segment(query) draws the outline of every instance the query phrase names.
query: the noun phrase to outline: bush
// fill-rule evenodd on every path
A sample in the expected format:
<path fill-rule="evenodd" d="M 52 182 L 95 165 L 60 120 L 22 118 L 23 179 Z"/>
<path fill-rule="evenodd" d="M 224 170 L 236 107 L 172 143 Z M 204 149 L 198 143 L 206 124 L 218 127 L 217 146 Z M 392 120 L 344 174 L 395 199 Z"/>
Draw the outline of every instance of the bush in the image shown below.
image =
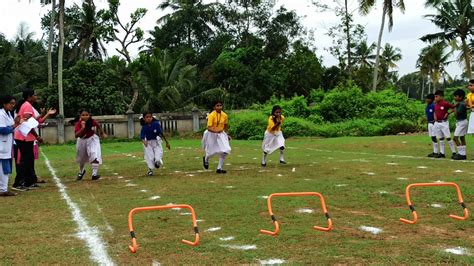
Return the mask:
<path fill-rule="evenodd" d="M 267 122 L 268 116 L 260 112 L 250 111 L 244 111 L 246 112 L 233 113 L 229 115 L 230 127 L 229 132 L 233 138 L 238 139 L 242 139 L 246 140 L 253 139 L 263 139 L 264 132 L 267 126 Z"/>
<path fill-rule="evenodd" d="M 263 105 L 256 105 L 252 106 L 252 109 L 257 110 L 263 110 L 264 113 L 270 115 L 272 109 L 274 105 L 278 105 L 282 108 L 282 112 L 285 117 L 297 117 L 304 118 L 308 117 L 311 113 L 310 109 L 304 96 L 295 96 L 289 100 L 283 99 L 277 99 L 276 97 L 272 97 L 268 102 Z"/>
<path fill-rule="evenodd" d="M 366 116 L 369 112 L 368 103 L 367 98 L 357 86 L 353 86 L 348 88 L 343 88 L 339 87 L 326 94 L 324 98 L 320 104 L 319 104 L 317 109 L 319 113 L 324 119 L 325 121 L 332 122 L 340 122 L 349 119 L 360 118 Z"/>
<path fill-rule="evenodd" d="M 293 117 L 288 117 L 284 122 L 282 126 L 283 133 L 285 137 L 302 136 L 316 136 L 315 132 L 316 128 L 316 126 L 311 122 L 304 119 Z"/>

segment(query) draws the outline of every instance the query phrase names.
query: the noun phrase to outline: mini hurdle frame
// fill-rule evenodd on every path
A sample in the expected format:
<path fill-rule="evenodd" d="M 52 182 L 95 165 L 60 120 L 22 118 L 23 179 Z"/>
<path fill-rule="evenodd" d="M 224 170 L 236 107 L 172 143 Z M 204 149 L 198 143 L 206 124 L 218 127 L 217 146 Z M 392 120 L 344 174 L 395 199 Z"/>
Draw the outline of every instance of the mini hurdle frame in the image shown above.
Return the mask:
<path fill-rule="evenodd" d="M 260 230 L 261 233 L 266 234 L 272 236 L 277 236 L 280 230 L 279 224 L 273 212 L 272 207 L 272 201 L 273 197 L 278 197 L 299 196 L 314 196 L 319 197 L 323 211 L 328 222 L 328 227 L 313 226 L 314 229 L 322 231 L 328 231 L 332 230 L 333 226 L 332 220 L 329 215 L 325 202 L 324 198 L 321 193 L 313 192 L 290 192 L 288 193 L 274 193 L 270 195 L 267 201 L 268 210 L 275 228 L 275 231 L 264 230 Z"/>
<path fill-rule="evenodd" d="M 426 187 L 443 186 L 447 186 L 454 187 L 456 190 L 458 198 L 458 200 L 464 212 L 464 216 L 459 216 L 451 214 L 449 214 L 449 218 L 450 217 L 457 220 L 465 220 L 467 219 L 469 214 L 468 211 L 467 207 L 464 202 L 463 199 L 461 191 L 459 187 L 456 183 L 450 182 L 443 182 L 441 183 L 417 183 L 411 184 L 406 187 L 406 197 L 407 203 L 409 207 L 412 212 L 413 220 L 403 219 L 405 218 L 400 218 L 400 221 L 407 224 L 414 224 L 418 221 L 418 216 L 416 211 L 411 201 L 410 196 L 410 192 L 411 188 L 418 187 Z"/>
<path fill-rule="evenodd" d="M 190 205 L 182 204 L 176 205 L 156 206 L 144 207 L 140 207 L 132 209 L 129 213 L 128 218 L 128 224 L 130 233 L 132 240 L 132 245 L 128 247 L 132 253 L 136 253 L 138 247 L 136 237 L 133 226 L 133 215 L 139 212 L 150 211 L 170 209 L 177 208 L 190 210 L 192 215 L 193 228 L 195 233 L 195 238 L 194 242 L 186 240 L 181 240 L 182 243 L 192 246 L 196 246 L 199 244 L 200 238 L 196 217 L 194 209 Z"/>

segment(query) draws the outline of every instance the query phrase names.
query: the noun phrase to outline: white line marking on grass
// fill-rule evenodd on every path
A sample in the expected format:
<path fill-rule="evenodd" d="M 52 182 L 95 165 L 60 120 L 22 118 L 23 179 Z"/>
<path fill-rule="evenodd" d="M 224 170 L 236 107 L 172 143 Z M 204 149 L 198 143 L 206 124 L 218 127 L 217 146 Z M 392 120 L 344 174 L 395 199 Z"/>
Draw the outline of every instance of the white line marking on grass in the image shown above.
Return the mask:
<path fill-rule="evenodd" d="M 416 168 L 421 169 L 426 169 L 429 167 L 423 166 L 419 166 Z"/>
<path fill-rule="evenodd" d="M 238 155 L 239 158 L 242 158 L 244 156 L 242 155 Z"/>
<path fill-rule="evenodd" d="M 400 177 L 398 178 L 396 179 L 398 180 L 408 180 L 408 178 Z"/>
<path fill-rule="evenodd" d="M 348 185 L 346 184 L 337 184 L 334 186 L 339 187 L 344 187 Z"/>
<path fill-rule="evenodd" d="M 273 258 L 266 260 L 259 260 L 260 264 L 263 265 L 276 265 L 285 263 L 285 260 L 280 259 L 276 259 Z"/>
<path fill-rule="evenodd" d="M 121 176 L 116 177 L 119 179 L 123 179 L 125 177 Z"/>
<path fill-rule="evenodd" d="M 172 208 L 172 210 L 179 211 L 182 209 L 180 208 Z M 165 205 L 168 205 L 166 206 L 177 205 L 173 203 L 169 203 Z"/>
<path fill-rule="evenodd" d="M 161 266 L 161 264 L 159 262 L 155 261 L 153 261 L 152 264 L 152 266 Z"/>
<path fill-rule="evenodd" d="M 227 163 L 224 165 L 229 166 L 231 165 L 231 163 Z"/>
<path fill-rule="evenodd" d="M 457 255 L 470 255 L 470 253 L 466 248 L 460 247 L 457 247 L 453 248 L 449 248 L 444 250 L 445 252 L 450 253 Z"/>
<path fill-rule="evenodd" d="M 113 175 L 120 175 L 117 173 L 113 173 Z"/>
<path fill-rule="evenodd" d="M 301 213 L 314 213 L 314 210 L 305 208 L 301 208 L 301 209 L 296 210 L 296 212 Z"/>
<path fill-rule="evenodd" d="M 397 163 L 390 162 L 386 164 L 392 166 L 396 166 L 399 164 Z"/>
<path fill-rule="evenodd" d="M 360 226 L 359 228 L 360 230 L 368 232 L 373 234 L 376 235 L 382 232 L 383 230 L 380 228 L 373 227 L 367 226 Z"/>
<path fill-rule="evenodd" d="M 306 181 L 311 181 L 313 179 L 306 179 L 308 178 L 304 179 Z"/>
<path fill-rule="evenodd" d="M 257 160 L 256 156 L 255 158 L 254 156 L 253 160 Z"/>
<path fill-rule="evenodd" d="M 134 187 L 139 185 L 132 183 L 128 183 L 127 182 L 126 187 Z"/>
<path fill-rule="evenodd" d="M 390 192 L 384 191 L 380 191 L 377 193 L 382 194 L 387 194 Z"/>
<path fill-rule="evenodd" d="M 281 174 L 277 174 L 278 177 L 282 177 L 282 175 Z"/>
<path fill-rule="evenodd" d="M 269 196 L 258 196 L 258 198 L 263 199 L 268 199 Z"/>
<path fill-rule="evenodd" d="M 438 180 L 433 182 L 437 183 L 444 183 L 446 181 Z"/>
<path fill-rule="evenodd" d="M 429 205 L 434 208 L 443 208 L 443 205 L 439 204 L 435 204 L 437 203 Z"/>
<path fill-rule="evenodd" d="M 230 236 L 228 237 L 223 237 L 219 238 L 219 240 L 224 241 L 230 241 L 235 239 L 235 237 L 234 236 Z"/>
<path fill-rule="evenodd" d="M 458 173 L 463 173 L 465 171 L 460 170 L 456 170 L 453 172 Z"/>
<path fill-rule="evenodd" d="M 153 196 L 148 199 L 150 200 L 156 200 L 162 198 L 159 196 Z"/>
<path fill-rule="evenodd" d="M 192 213 L 186 212 L 182 213 L 180 213 L 181 216 L 185 216 L 192 215 Z"/>
<path fill-rule="evenodd" d="M 231 248 L 229 249 L 246 250 L 253 250 L 257 249 L 257 246 L 255 245 L 222 245 L 222 247 Z"/>
<path fill-rule="evenodd" d="M 202 220 L 199 219 L 195 221 L 199 222 L 204 222 L 206 220 Z"/>
<path fill-rule="evenodd" d="M 128 183 L 129 182 L 131 182 L 131 180 L 123 180 Z"/>
<path fill-rule="evenodd" d="M 221 230 L 221 227 L 214 227 L 210 228 L 204 231 L 209 232 L 213 232 Z"/>
<path fill-rule="evenodd" d="M 292 168 L 292 172 L 296 172 L 296 168 Z"/>
<path fill-rule="evenodd" d="M 94 227 L 89 226 L 88 222 L 82 214 L 77 204 L 73 202 L 69 195 L 67 194 L 65 186 L 61 182 L 61 180 L 57 177 L 55 169 L 51 165 L 49 160 L 43 151 L 41 152 L 45 161 L 45 163 L 51 174 L 56 185 L 57 186 L 62 197 L 66 202 L 71 212 L 73 220 L 77 223 L 77 237 L 80 239 L 85 241 L 91 255 L 91 259 L 96 263 L 103 265 L 114 265 L 114 263 L 108 254 L 106 248 L 105 242 L 101 238 L 98 230 Z"/>
<path fill-rule="evenodd" d="M 192 174 L 187 174 L 187 176 L 191 177 L 195 176 Z"/>
<path fill-rule="evenodd" d="M 226 186 L 225 188 L 229 189 L 233 189 L 235 187 L 233 186 Z"/>
<path fill-rule="evenodd" d="M 140 190 L 140 192 L 147 193 L 149 191 L 147 190 Z"/>

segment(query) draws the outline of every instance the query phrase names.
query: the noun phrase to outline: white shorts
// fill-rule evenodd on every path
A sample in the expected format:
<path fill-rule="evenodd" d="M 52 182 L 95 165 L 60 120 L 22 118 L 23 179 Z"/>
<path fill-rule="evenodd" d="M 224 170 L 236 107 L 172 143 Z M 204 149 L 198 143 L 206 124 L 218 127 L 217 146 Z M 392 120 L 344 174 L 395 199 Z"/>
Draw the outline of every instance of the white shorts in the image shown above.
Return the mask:
<path fill-rule="evenodd" d="M 449 123 L 448 121 L 445 121 L 441 122 L 435 122 L 435 124 L 434 125 L 437 138 L 441 139 L 442 138 L 451 138 L 451 136 L 449 127 Z"/>
<path fill-rule="evenodd" d="M 157 137 L 157 139 L 153 140 L 147 140 L 147 144 L 146 148 L 144 145 L 144 158 L 146 162 L 149 169 L 153 169 L 155 168 L 157 164 L 162 166 L 163 160 L 162 162 L 163 155 L 162 142 L 161 138 Z"/>
<path fill-rule="evenodd" d="M 467 133 L 470 134 L 474 134 L 474 111 L 471 111 L 471 113 L 469 119 L 469 123 Z"/>
<path fill-rule="evenodd" d="M 465 120 L 457 121 L 456 124 L 456 128 L 454 134 L 455 137 L 464 136 L 467 134 L 468 128 L 468 122 L 466 118 Z"/>
<path fill-rule="evenodd" d="M 436 137 L 436 132 L 435 128 L 434 123 L 428 123 L 428 135 L 431 137 Z"/>

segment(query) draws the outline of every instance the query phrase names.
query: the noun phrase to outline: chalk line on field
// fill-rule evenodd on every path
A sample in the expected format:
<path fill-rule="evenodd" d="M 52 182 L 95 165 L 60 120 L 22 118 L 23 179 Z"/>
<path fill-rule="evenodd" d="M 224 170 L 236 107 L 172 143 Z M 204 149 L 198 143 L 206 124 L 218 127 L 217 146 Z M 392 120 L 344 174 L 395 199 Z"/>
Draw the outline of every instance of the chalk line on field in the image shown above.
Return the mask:
<path fill-rule="evenodd" d="M 88 222 L 82 214 L 77 204 L 71 199 L 66 190 L 66 187 L 62 184 L 60 179 L 57 177 L 55 169 L 51 165 L 49 160 L 43 151 L 41 153 L 45 160 L 45 164 L 51 173 L 53 179 L 62 197 L 66 202 L 68 206 L 71 211 L 72 217 L 78 227 L 77 230 L 77 237 L 85 241 L 91 255 L 91 259 L 96 263 L 103 265 L 115 265 L 111 258 L 107 252 L 106 246 L 104 242 L 101 238 L 97 229 L 97 228 L 89 226 Z"/>

